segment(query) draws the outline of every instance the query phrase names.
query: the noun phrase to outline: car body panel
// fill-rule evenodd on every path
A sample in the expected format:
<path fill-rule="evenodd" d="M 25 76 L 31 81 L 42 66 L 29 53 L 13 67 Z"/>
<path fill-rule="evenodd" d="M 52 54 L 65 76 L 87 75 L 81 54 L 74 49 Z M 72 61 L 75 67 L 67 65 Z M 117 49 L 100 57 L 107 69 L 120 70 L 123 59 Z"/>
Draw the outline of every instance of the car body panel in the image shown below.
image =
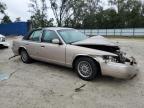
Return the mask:
<path fill-rule="evenodd" d="M 130 63 L 122 63 L 110 62 L 106 62 L 102 57 L 106 55 L 107 56 L 112 56 L 116 57 L 119 56 L 115 53 L 110 52 L 101 50 L 84 47 L 78 45 L 97 45 L 114 46 L 118 46 L 113 43 L 112 43 L 103 37 L 101 36 L 96 37 L 92 37 L 82 41 L 76 42 L 75 42 L 72 44 L 66 44 L 58 33 L 57 30 L 67 29 L 71 29 L 72 28 L 67 28 L 52 27 L 48 28 L 44 28 L 43 30 L 51 30 L 55 31 L 59 38 L 62 43 L 61 45 L 57 44 L 41 42 L 41 39 L 40 40 L 39 42 L 34 42 L 27 40 L 23 39 L 23 40 L 14 41 L 13 44 L 12 49 L 15 55 L 19 55 L 19 50 L 21 47 L 27 50 L 27 51 L 31 58 L 52 63 L 54 63 L 59 65 L 63 65 L 69 67 L 73 67 L 73 63 L 75 59 L 79 56 L 85 56 L 90 57 L 94 60 L 100 64 L 101 72 L 102 75 L 106 75 L 118 78 L 129 78 L 133 76 L 137 73 L 138 69 L 136 65 L 134 64 L 130 65 Z"/>
<path fill-rule="evenodd" d="M 62 63 L 60 64 L 65 64 L 65 47 L 66 49 L 65 45 L 61 45 L 48 43 L 41 43 L 40 50 L 39 48 L 40 57 L 42 57 L 42 59 L 46 61 L 57 62 L 58 64 Z"/>
<path fill-rule="evenodd" d="M 107 63 L 103 62 L 100 62 L 101 69 L 102 73 L 102 75 L 115 77 L 116 78 L 126 79 L 127 78 L 131 78 L 136 75 L 139 71 L 138 67 L 136 66 L 138 65 L 134 65 L 132 66 L 129 64 L 114 63 L 112 62 Z"/>
<path fill-rule="evenodd" d="M 9 47 L 9 43 L 4 40 L 7 38 L 4 38 L 6 37 L 0 34 L 0 46 L 5 47 Z"/>
<path fill-rule="evenodd" d="M 100 45 L 113 46 L 117 46 L 115 44 L 111 42 L 107 39 L 101 36 L 94 36 L 92 37 L 91 37 L 87 39 L 73 43 L 71 44 L 76 45 Z"/>
<path fill-rule="evenodd" d="M 69 45 L 67 45 L 66 48 L 66 64 L 72 65 L 73 60 L 78 56 L 81 56 L 79 55 L 84 56 L 90 56 L 88 57 L 99 56 L 105 55 L 118 56 L 115 54 L 103 51 L 92 49 L 79 46 Z"/>

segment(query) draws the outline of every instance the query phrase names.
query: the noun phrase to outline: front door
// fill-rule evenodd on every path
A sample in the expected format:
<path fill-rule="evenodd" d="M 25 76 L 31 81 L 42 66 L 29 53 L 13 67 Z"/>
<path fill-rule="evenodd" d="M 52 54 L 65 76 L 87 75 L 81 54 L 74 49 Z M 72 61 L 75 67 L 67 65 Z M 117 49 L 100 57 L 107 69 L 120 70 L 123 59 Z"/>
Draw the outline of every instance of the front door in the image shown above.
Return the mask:
<path fill-rule="evenodd" d="M 41 50 L 40 54 L 41 52 L 41 58 L 42 56 L 44 61 L 45 60 L 55 63 L 61 64 L 65 64 L 65 45 L 61 44 L 60 46 L 60 44 L 56 44 L 52 43 L 53 38 L 54 39 L 58 39 L 60 40 L 55 31 L 49 30 L 44 30 L 42 38 L 41 46 Z"/>

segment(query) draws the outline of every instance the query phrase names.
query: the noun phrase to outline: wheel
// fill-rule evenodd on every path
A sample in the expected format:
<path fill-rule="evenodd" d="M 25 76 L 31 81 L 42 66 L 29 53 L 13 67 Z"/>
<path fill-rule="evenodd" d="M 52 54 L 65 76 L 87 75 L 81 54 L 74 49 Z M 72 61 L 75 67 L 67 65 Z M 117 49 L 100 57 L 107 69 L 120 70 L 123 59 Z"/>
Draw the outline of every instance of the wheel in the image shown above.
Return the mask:
<path fill-rule="evenodd" d="M 20 52 L 21 56 L 21 60 L 25 63 L 31 63 L 32 60 L 25 49 L 22 49 Z"/>
<path fill-rule="evenodd" d="M 94 80 L 92 79 L 96 78 L 97 74 L 98 76 L 99 67 L 97 63 L 95 63 L 93 59 L 86 57 L 80 57 L 82 58 L 78 58 L 75 63 L 75 69 L 78 75 L 81 79 L 89 81 L 90 80 Z"/>

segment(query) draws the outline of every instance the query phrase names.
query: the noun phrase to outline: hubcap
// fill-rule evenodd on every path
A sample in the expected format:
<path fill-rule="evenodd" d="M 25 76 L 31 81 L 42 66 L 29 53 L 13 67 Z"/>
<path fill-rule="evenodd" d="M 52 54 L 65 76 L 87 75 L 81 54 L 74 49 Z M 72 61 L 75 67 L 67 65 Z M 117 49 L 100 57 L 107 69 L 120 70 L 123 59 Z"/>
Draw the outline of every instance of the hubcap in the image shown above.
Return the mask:
<path fill-rule="evenodd" d="M 78 68 L 77 66 L 79 74 L 83 77 L 89 77 L 92 73 L 92 69 L 90 64 L 86 61 L 81 61 L 80 63 L 79 61 Z"/>

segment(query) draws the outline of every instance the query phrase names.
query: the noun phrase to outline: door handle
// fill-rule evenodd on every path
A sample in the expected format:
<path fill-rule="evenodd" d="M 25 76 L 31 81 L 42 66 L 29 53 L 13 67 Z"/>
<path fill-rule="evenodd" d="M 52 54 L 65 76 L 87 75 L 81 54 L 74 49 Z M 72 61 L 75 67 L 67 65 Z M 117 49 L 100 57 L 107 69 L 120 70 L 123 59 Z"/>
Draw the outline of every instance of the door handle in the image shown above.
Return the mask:
<path fill-rule="evenodd" d="M 25 45 L 29 45 L 27 42 Z"/>
<path fill-rule="evenodd" d="M 44 48 L 46 46 L 42 45 L 41 47 Z"/>

